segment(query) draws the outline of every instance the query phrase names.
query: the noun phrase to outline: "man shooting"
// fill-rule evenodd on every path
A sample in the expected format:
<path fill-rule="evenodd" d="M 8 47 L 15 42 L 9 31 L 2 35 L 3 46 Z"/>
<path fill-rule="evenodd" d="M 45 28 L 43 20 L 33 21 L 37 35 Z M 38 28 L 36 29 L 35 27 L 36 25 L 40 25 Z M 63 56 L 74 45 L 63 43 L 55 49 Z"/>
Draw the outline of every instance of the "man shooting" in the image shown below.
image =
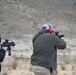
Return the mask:
<path fill-rule="evenodd" d="M 55 34 L 53 28 L 51 24 L 45 24 L 41 27 L 43 28 L 35 35 L 34 36 L 32 40 L 33 46 L 33 53 L 31 57 L 31 69 L 34 73 L 36 75 L 56 75 L 57 63 L 57 49 L 62 49 L 62 50 L 66 48 L 66 42 L 64 40 L 64 36 L 61 36 L 59 39 L 59 36 Z"/>

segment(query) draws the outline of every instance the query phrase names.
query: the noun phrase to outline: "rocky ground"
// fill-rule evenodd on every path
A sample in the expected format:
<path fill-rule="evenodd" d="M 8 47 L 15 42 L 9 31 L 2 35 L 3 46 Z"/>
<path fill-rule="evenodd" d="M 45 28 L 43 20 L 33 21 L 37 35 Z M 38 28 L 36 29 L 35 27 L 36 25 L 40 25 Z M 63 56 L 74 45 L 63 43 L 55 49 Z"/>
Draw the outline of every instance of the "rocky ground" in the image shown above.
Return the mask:
<path fill-rule="evenodd" d="M 30 71 L 30 57 L 32 53 L 32 38 L 35 33 L 39 30 L 40 30 L 43 24 L 47 23 L 51 23 L 53 25 L 54 29 L 60 31 L 60 34 L 64 34 L 65 36 L 65 40 L 67 43 L 67 47 L 64 51 L 58 50 L 58 75 L 76 75 L 76 65 L 73 63 L 76 63 L 76 43 L 75 45 L 76 37 L 76 4 L 76 0 L 0 0 L 0 32 L 2 39 L 2 43 L 6 38 L 10 40 L 10 41 L 14 41 L 16 44 L 16 45 L 12 51 L 12 55 L 10 56 L 8 56 L 8 51 L 7 53 L 4 62 L 2 64 L 2 71 L 4 74 L 5 75 L 12 75 L 16 74 L 21 75 L 33 75 L 33 72 Z M 61 69 L 61 66 L 65 66 L 65 70 Z M 62 63 L 66 64 L 64 65 L 60 64 Z M 17 69 L 14 69 L 15 68 Z"/>

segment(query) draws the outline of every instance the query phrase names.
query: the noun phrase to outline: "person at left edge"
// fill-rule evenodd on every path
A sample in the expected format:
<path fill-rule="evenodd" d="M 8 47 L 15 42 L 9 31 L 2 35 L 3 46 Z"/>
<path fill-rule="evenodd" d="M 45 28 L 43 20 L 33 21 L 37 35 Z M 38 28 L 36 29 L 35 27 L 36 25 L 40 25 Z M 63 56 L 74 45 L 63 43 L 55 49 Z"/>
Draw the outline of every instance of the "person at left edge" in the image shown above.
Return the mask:
<path fill-rule="evenodd" d="M 8 49 L 8 47 L 3 47 L 1 48 L 0 49 L 0 73 L 1 71 L 1 64 L 3 61 L 5 57 L 6 53 L 6 52 Z M 11 50 L 13 47 L 14 46 L 10 46 Z"/>

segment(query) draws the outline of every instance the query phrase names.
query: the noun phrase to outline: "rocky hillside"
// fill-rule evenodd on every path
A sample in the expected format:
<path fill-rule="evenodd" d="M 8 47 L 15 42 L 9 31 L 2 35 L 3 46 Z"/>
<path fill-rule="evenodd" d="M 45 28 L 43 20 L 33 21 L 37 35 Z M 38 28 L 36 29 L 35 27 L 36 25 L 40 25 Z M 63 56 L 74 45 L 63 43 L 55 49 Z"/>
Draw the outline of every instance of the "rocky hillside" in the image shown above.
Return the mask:
<path fill-rule="evenodd" d="M 68 38 L 75 37 L 76 31 L 75 32 L 76 24 L 75 26 L 76 22 L 76 0 L 0 0 L 0 34 L 2 34 L 2 37 L 5 38 L 11 38 L 11 37 L 15 38 L 19 39 L 17 38 L 21 39 L 22 37 L 22 35 L 29 34 L 34 34 L 40 29 L 43 24 L 48 23 L 48 22 L 52 24 L 56 30 L 58 30 L 62 33 L 66 35 Z"/>

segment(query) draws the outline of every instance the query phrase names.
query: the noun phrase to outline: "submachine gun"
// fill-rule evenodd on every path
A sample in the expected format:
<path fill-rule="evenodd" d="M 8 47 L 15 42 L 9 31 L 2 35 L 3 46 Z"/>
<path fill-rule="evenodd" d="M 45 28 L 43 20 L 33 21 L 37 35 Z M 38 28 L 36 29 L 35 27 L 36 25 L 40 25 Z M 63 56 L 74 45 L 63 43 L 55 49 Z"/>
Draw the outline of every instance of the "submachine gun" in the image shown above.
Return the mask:
<path fill-rule="evenodd" d="M 1 45 L 1 49 L 3 47 L 7 47 L 9 48 L 7 48 L 9 57 L 11 54 L 11 48 L 10 47 L 13 46 L 14 48 L 15 44 L 14 42 L 9 42 L 8 38 L 7 40 L 6 38 L 5 40 Z"/>
<path fill-rule="evenodd" d="M 60 36 L 59 31 L 56 31 L 54 32 L 56 36 L 57 36 L 61 39 L 63 37 L 65 37 L 65 35 L 61 34 Z"/>
<path fill-rule="evenodd" d="M 7 40 L 6 38 L 5 41 L 1 43 L 1 33 L 0 35 L 0 45 L 1 49 L 3 47 L 9 47 L 7 49 L 8 53 L 8 56 L 11 56 L 11 48 L 10 47 L 13 46 L 13 48 L 16 44 L 13 42 L 9 42 L 8 38 Z"/>

